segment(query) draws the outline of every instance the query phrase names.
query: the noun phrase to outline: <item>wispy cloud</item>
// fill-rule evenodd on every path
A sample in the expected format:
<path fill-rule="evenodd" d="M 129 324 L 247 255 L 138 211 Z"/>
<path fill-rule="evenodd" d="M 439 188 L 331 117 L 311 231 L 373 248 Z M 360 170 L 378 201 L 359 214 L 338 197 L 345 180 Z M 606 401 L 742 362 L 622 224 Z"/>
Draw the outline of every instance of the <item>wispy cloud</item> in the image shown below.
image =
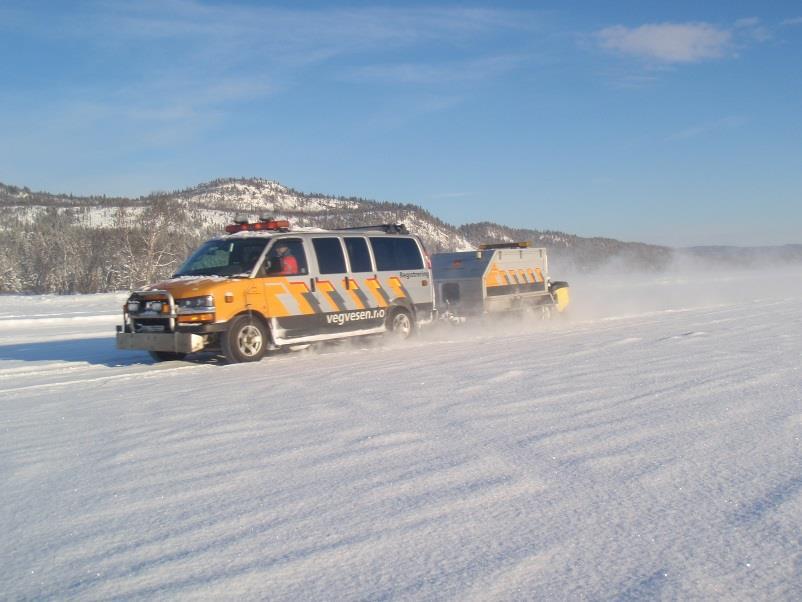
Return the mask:
<path fill-rule="evenodd" d="M 619 25 L 605 28 L 597 32 L 599 43 L 605 49 L 640 58 L 666 63 L 690 63 L 725 57 L 731 48 L 732 35 L 729 31 L 706 23 L 663 23 L 659 24 L 648 24 L 632 28 Z"/>
<path fill-rule="evenodd" d="M 473 195 L 473 193 L 467 192 L 445 192 L 441 193 L 437 193 L 431 194 L 426 197 L 433 200 L 448 200 L 465 198 Z"/>
<path fill-rule="evenodd" d="M 618 69 L 609 69 L 604 71 L 603 75 L 614 87 L 624 89 L 641 89 L 649 87 L 657 83 L 660 79 L 658 70 L 650 69 L 646 72 L 642 72 L 632 73 L 634 72 Z"/>
<path fill-rule="evenodd" d="M 73 17 L 82 27 L 74 29 L 77 35 L 125 37 L 138 40 L 182 40 L 194 47 L 207 47 L 229 59 L 258 56 L 273 63 L 286 61 L 292 63 L 326 60 L 336 56 L 378 48 L 385 50 L 429 43 L 457 44 L 475 40 L 479 37 L 511 30 L 526 30 L 537 26 L 536 13 L 512 10 L 452 7 L 434 8 L 380 7 L 304 9 L 246 5 L 201 3 L 191 0 L 144 0 L 140 2 L 103 2 L 88 23 L 84 14 Z"/>
<path fill-rule="evenodd" d="M 260 101 L 307 82 L 338 76 L 375 84 L 400 83 L 429 85 L 428 93 L 411 104 L 420 112 L 438 111 L 460 102 L 449 86 L 453 84 L 479 82 L 517 67 L 520 57 L 482 55 L 482 41 L 514 32 L 526 34 L 540 26 L 536 12 L 489 8 L 388 6 L 314 9 L 186 0 L 143 0 L 134 3 L 120 0 L 89 0 L 64 11 L 57 11 L 44 21 L 35 9 L 19 8 L 13 12 L 13 27 L 56 43 L 68 37 L 72 46 L 79 44 L 96 59 L 95 65 L 113 70 L 110 77 L 64 84 L 57 96 L 65 100 L 52 109 L 73 116 L 76 107 L 92 105 L 100 114 L 137 124 L 141 137 L 165 141 L 209 128 L 237 110 L 238 103 Z M 424 49 L 436 49 L 443 58 L 436 64 L 410 62 L 408 58 Z M 119 59 L 131 73 L 124 78 L 116 77 Z M 90 112 L 77 111 L 90 120 Z"/>
<path fill-rule="evenodd" d="M 738 116 L 728 116 L 723 118 L 695 125 L 684 129 L 667 136 L 666 141 L 673 141 L 686 140 L 699 137 L 717 131 L 731 129 L 739 127 L 745 124 L 746 120 L 742 117 Z"/>
<path fill-rule="evenodd" d="M 340 40 L 344 43 L 394 39 L 408 42 L 450 36 L 473 36 L 478 33 L 501 28 L 524 28 L 531 24 L 531 13 L 509 10 L 452 7 L 432 8 L 378 7 L 357 8 L 295 9 L 225 3 L 220 4 L 202 3 L 189 0 L 144 0 L 138 3 L 120 2 L 103 3 L 112 9 L 106 12 L 106 18 L 124 27 L 129 34 L 147 36 L 206 35 L 217 37 L 251 32 L 263 35 L 270 40 L 286 40 L 301 34 L 317 34 L 315 41 L 322 39 L 337 39 L 346 34 L 360 34 L 356 40 Z"/>
<path fill-rule="evenodd" d="M 519 56 L 495 56 L 445 63 L 409 63 L 381 64 L 358 67 L 348 70 L 344 76 L 347 80 L 398 84 L 438 84 L 483 81 L 506 73 L 520 65 L 525 59 Z"/>
<path fill-rule="evenodd" d="M 424 92 L 412 94 L 398 95 L 386 104 L 377 107 L 364 115 L 361 124 L 366 130 L 381 131 L 390 131 L 402 128 L 423 116 L 446 111 L 461 104 L 465 99 L 463 95 L 450 93 L 432 93 Z"/>
<path fill-rule="evenodd" d="M 736 20 L 734 24 L 735 34 L 738 36 L 744 36 L 753 41 L 758 42 L 766 42 L 774 37 L 769 27 L 763 24 L 759 18 L 755 17 L 748 17 Z"/>
<path fill-rule="evenodd" d="M 781 22 L 782 27 L 783 26 L 797 26 L 802 25 L 802 16 L 798 17 L 791 18 L 785 19 Z"/>

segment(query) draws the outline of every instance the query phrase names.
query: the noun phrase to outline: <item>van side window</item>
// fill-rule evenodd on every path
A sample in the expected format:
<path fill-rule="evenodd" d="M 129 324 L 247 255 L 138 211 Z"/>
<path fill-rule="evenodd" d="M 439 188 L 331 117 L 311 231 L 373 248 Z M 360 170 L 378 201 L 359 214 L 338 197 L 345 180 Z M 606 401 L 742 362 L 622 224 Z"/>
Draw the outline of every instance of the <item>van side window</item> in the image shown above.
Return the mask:
<path fill-rule="evenodd" d="M 371 237 L 370 239 L 377 265 L 377 270 L 382 271 L 423 269 L 423 260 L 420 251 L 415 241 L 411 238 L 381 237 Z"/>
<path fill-rule="evenodd" d="M 315 238 L 311 240 L 313 244 L 317 258 L 319 269 L 321 274 L 346 273 L 345 260 L 339 238 L 333 238 Z"/>
<path fill-rule="evenodd" d="M 263 269 L 266 276 L 304 275 L 308 273 L 307 263 L 303 246 L 302 239 L 279 239 L 273 245 L 267 256 L 268 261 Z"/>
<path fill-rule="evenodd" d="M 373 270 L 366 240 L 364 238 L 346 237 L 344 240 L 349 259 L 352 272 L 369 272 Z"/>

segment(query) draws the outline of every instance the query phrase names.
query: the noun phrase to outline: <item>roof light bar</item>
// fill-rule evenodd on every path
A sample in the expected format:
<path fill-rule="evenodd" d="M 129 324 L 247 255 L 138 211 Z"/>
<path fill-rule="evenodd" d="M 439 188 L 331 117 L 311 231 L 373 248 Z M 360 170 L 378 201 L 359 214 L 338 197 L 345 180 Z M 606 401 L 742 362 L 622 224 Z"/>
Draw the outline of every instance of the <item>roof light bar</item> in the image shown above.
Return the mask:
<path fill-rule="evenodd" d="M 284 232 L 289 231 L 290 225 L 288 220 L 280 220 L 270 219 L 252 223 L 245 221 L 235 221 L 235 223 L 225 227 L 225 231 L 230 234 L 245 231 L 280 231 Z"/>

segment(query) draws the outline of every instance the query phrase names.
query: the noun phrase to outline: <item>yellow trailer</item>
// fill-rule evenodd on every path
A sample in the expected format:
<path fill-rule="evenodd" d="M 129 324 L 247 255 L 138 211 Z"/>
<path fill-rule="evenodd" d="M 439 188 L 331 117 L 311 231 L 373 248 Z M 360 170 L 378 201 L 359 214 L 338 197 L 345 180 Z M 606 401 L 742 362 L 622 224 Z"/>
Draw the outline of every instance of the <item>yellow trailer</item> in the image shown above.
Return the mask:
<path fill-rule="evenodd" d="M 466 316 L 506 312 L 530 308 L 538 308 L 548 315 L 553 308 L 558 312 L 564 312 L 570 301 L 568 284 L 562 281 L 554 282 L 549 278 L 547 253 L 545 248 L 530 248 L 527 243 L 502 243 L 482 245 L 475 251 L 440 253 L 432 256 L 433 279 L 435 287 L 436 306 L 441 315 Z"/>

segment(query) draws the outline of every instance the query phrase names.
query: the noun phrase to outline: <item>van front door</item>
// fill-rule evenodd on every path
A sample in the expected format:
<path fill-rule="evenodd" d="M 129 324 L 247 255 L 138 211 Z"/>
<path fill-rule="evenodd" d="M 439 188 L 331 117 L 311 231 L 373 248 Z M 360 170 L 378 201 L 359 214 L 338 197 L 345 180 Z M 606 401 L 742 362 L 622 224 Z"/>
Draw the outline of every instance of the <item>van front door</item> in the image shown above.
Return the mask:
<path fill-rule="evenodd" d="M 321 310 L 318 299 L 313 291 L 313 284 L 310 274 L 304 242 L 299 238 L 286 237 L 274 240 L 269 250 L 259 275 L 263 283 L 268 315 L 271 320 L 271 331 L 276 342 L 280 344 L 289 340 L 308 336 L 314 334 L 317 317 Z"/>

